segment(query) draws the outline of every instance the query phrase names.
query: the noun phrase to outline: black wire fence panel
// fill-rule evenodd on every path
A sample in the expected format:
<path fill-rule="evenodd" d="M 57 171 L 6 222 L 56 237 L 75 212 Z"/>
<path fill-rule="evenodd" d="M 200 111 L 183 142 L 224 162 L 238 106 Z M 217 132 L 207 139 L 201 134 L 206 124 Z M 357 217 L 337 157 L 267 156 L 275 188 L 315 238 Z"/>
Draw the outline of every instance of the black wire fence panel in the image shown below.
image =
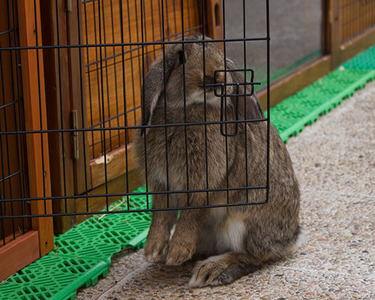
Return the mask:
<path fill-rule="evenodd" d="M 375 24 L 375 1 L 371 0 L 340 0 L 340 20 L 341 38 L 341 42 L 344 43 L 348 42 L 354 39 L 362 34 L 371 28 L 373 28 Z"/>
<path fill-rule="evenodd" d="M 30 212 L 30 207 L 26 200 L 28 195 L 27 174 L 27 164 L 25 158 L 25 135 L 17 133 L 25 129 L 23 109 L 23 97 L 19 50 L 8 50 L 6 51 L 0 51 L 0 131 L 2 134 L 0 138 L 0 246 L 26 232 L 30 227 L 30 220 L 25 218 L 16 219 L 12 218 L 6 219 L 7 216 L 20 215 L 28 215 Z M 11 48 L 19 46 L 17 28 L 17 14 L 14 2 L 10 1 L 2 1 L 0 4 L 1 17 L 0 28 L 0 48 L 6 47 Z M 20 199 L 20 201 L 12 201 L 16 198 Z M 9 132 L 16 132 L 13 134 L 6 134 Z"/>
<path fill-rule="evenodd" d="M 72 7 L 62 5 L 59 0 L 49 2 L 54 22 L 49 22 L 36 4 L 34 13 L 35 19 L 40 18 L 44 37 L 39 36 L 35 45 L 23 44 L 18 35 L 20 18 L 17 14 L 16 1 L 1 1 L 1 13 L 0 48 L 0 229 L 1 239 L 4 244 L 7 236 L 29 229 L 31 217 L 88 215 L 119 212 L 108 210 L 112 201 L 123 197 L 128 209 L 121 212 L 192 209 L 200 208 L 263 204 L 268 201 L 270 158 L 269 90 L 270 74 L 270 47 L 269 0 L 264 0 L 264 30 L 255 35 L 247 33 L 248 8 L 252 1 L 237 1 L 238 17 L 241 21 L 241 36 L 228 37 L 225 28 L 231 20 L 226 19 L 226 10 L 231 10 L 231 1 L 206 1 L 186 0 L 182 1 L 162 0 L 104 0 L 68 1 Z M 30 129 L 25 124 L 23 80 L 21 57 L 23 53 L 35 53 L 38 62 L 45 58 L 44 74 L 40 69 L 35 84 L 45 96 L 46 112 L 38 102 L 29 104 L 42 116 L 47 117 L 48 123 Z M 246 54 L 251 45 L 264 43 L 266 62 L 266 85 L 268 90 L 267 117 L 264 116 L 255 97 L 256 74 Z M 48 155 L 52 167 L 48 178 L 45 167 L 33 175 L 29 174 L 26 141 L 33 136 L 39 136 L 46 144 L 46 133 L 50 139 Z M 47 177 L 52 186 L 51 196 L 45 191 L 38 194 L 30 193 L 30 176 L 40 177 L 44 182 L 43 186 L 48 189 Z M 136 164 L 145 186 L 145 191 L 133 193 L 130 184 Z M 112 191 L 109 186 L 114 168 L 123 178 L 120 190 Z M 98 184 L 93 183 L 94 172 L 93 163 L 101 162 L 100 191 L 93 192 Z M 253 128 L 262 130 L 260 146 L 255 149 L 250 137 Z M 165 197 L 168 204 L 165 208 L 152 207 L 151 197 Z M 132 206 L 130 196 L 146 197 L 146 206 L 141 208 Z M 241 48 L 242 58 L 237 57 L 234 65 L 229 50 L 234 44 Z M 30 204 L 36 201 L 44 201 L 44 211 L 30 212 Z M 156 186 L 156 164 L 160 167 L 161 188 Z M 222 27 L 221 35 L 209 36 L 213 26 Z M 198 205 L 193 200 L 198 195 L 204 195 L 204 201 Z M 72 88 L 77 85 L 81 97 L 75 98 Z M 78 113 L 70 109 L 72 101 L 78 104 Z M 213 171 L 220 173 L 221 181 L 217 183 Z M 52 62 L 55 76 L 47 75 Z M 256 151 L 260 152 L 258 161 L 251 161 Z M 79 161 L 83 162 L 82 169 L 74 169 Z M 62 7 L 67 11 L 67 19 L 62 17 Z M 118 149 L 121 157 L 114 159 L 114 152 Z M 101 198 L 102 207 L 92 204 Z M 53 211 L 48 210 L 49 200 L 53 202 Z M 56 93 L 58 100 L 53 102 L 51 93 Z M 174 134 L 179 135 L 177 144 L 173 138 Z M 223 201 L 219 202 L 212 200 L 220 196 Z M 82 181 L 83 191 L 76 187 Z M 236 167 L 241 169 L 240 174 L 232 169 Z M 51 52 L 55 60 L 47 58 Z M 64 23 L 68 31 L 63 34 Z M 74 35 L 77 42 L 71 42 Z M 70 71 L 78 66 L 75 72 Z M 79 206 L 78 201 L 85 203 Z"/>

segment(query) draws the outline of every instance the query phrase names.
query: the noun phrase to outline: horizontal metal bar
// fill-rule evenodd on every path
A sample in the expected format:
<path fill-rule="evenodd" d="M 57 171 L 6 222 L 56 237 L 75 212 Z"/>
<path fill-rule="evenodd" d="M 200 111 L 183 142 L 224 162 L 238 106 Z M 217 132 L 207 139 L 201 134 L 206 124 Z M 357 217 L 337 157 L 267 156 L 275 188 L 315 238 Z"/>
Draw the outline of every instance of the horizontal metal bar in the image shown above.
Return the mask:
<path fill-rule="evenodd" d="M 21 134 L 29 134 L 52 133 L 60 133 L 83 132 L 99 131 L 122 130 L 136 129 L 147 128 L 160 128 L 171 127 L 186 126 L 209 125 L 227 124 L 244 123 L 249 123 L 266 122 L 269 118 L 264 118 L 260 119 L 237 120 L 225 121 L 200 122 L 188 123 L 163 124 L 145 125 L 141 125 L 118 127 L 93 128 L 64 129 L 48 130 L 19 131 L 0 132 L 0 136 L 4 135 Z"/>
<path fill-rule="evenodd" d="M 142 47 L 137 47 L 130 50 L 122 52 L 118 54 L 107 57 L 101 60 L 98 60 L 85 65 L 85 67 L 91 67 L 89 66 L 100 64 L 100 62 L 103 62 L 117 57 L 122 56 L 125 54 L 134 52 L 142 49 Z M 185 31 L 184 33 L 186 33 L 202 28 L 202 26 L 195 26 Z M 179 32 L 179 33 L 171 35 L 165 38 L 166 39 L 174 38 L 180 35 L 182 35 L 182 32 Z M 152 53 L 155 51 L 153 50 L 148 51 L 150 52 L 145 52 L 145 54 Z M 155 43 L 162 42 L 162 40 L 156 40 Z M 131 58 L 127 59 L 130 60 L 131 60 Z"/>
<path fill-rule="evenodd" d="M 234 207 L 252 205 L 260 205 L 267 204 L 269 201 L 264 201 L 262 202 L 256 202 L 234 203 L 230 204 L 210 205 L 199 206 L 183 207 L 172 207 L 161 209 L 137 209 L 105 211 L 85 212 L 66 213 L 50 214 L 26 215 L 5 216 L 1 216 L 0 219 L 9 219 L 22 218 L 45 217 L 70 216 L 85 215 L 99 215 L 119 213 L 134 213 L 147 212 L 179 210 L 202 209 L 207 209 L 227 207 Z"/>
<path fill-rule="evenodd" d="M 252 186 L 248 187 L 226 188 L 216 189 L 212 189 L 190 190 L 182 190 L 162 191 L 158 191 L 138 193 L 120 193 L 108 194 L 86 195 L 59 196 L 45 197 L 40 197 L 20 198 L 8 199 L 6 198 L 1 200 L 0 202 L 6 202 L 29 201 L 48 200 L 75 199 L 84 198 L 88 199 L 89 198 L 112 197 L 139 196 L 143 195 L 148 196 L 146 195 L 169 194 L 197 193 L 218 192 L 229 191 L 250 190 L 263 189 L 267 189 L 267 186 Z"/>
<path fill-rule="evenodd" d="M 133 112 L 134 110 L 141 109 L 141 105 L 134 107 L 131 109 L 127 110 L 127 111 L 116 115 L 112 117 L 100 122 L 93 125 L 89 126 L 90 129 L 93 128 L 97 127 L 106 123 L 110 123 L 109 122 L 120 118 L 126 114 Z"/>
<path fill-rule="evenodd" d="M 3 35 L 4 35 L 12 32 L 16 29 L 13 28 L 3 31 L 0 32 L 0 36 Z"/>
<path fill-rule="evenodd" d="M 14 177 L 23 173 L 23 170 L 18 170 L 18 171 L 13 173 L 9 175 L 4 177 L 5 178 L 0 178 L 0 183 L 1 183 L 12 178 L 13 177 Z"/>
<path fill-rule="evenodd" d="M 19 103 L 22 98 L 20 98 L 18 99 L 13 101 L 0 106 L 0 109 L 3 109 L 10 106 L 15 105 L 13 104 Z"/>
<path fill-rule="evenodd" d="M 117 43 L 96 44 L 76 45 L 55 45 L 35 46 L 31 46 L 27 47 L 23 46 L 13 47 L 6 47 L 0 48 L 0 51 L 21 50 L 34 50 L 53 49 L 76 48 L 93 48 L 110 47 L 133 46 L 143 46 L 164 45 L 175 44 L 204 43 L 219 43 L 223 42 L 228 43 L 234 42 L 261 41 L 267 41 L 270 39 L 267 37 L 261 37 L 257 38 L 247 38 L 225 39 L 196 40 L 172 41 L 148 42 L 139 42 Z"/>
<path fill-rule="evenodd" d="M 261 85 L 261 82 L 242 82 L 240 83 L 234 82 L 230 83 L 212 83 L 200 84 L 197 86 L 202 87 L 218 87 L 235 86 L 239 86 L 237 85 L 244 86 L 248 86 Z"/>

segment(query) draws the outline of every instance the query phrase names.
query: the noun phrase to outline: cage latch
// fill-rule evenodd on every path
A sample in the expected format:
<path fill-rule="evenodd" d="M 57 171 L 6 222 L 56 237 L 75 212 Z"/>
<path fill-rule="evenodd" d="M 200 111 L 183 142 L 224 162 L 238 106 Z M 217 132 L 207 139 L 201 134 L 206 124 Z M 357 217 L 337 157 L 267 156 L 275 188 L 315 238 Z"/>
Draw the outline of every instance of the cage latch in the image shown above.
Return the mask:
<path fill-rule="evenodd" d="M 239 116 L 239 106 L 243 107 L 246 105 L 240 105 L 239 101 L 246 101 L 246 98 L 254 94 L 254 85 L 261 84 L 253 81 L 254 77 L 254 71 L 251 69 L 229 69 L 225 70 L 216 70 L 214 76 L 214 84 L 206 84 L 206 86 L 210 86 L 214 88 L 214 92 L 215 96 L 221 98 L 220 130 L 221 134 L 224 136 L 236 136 L 238 132 Z M 215 80 L 219 77 L 219 72 L 232 73 L 240 74 L 243 73 L 243 82 L 220 83 Z M 230 108 L 227 101 L 232 101 L 232 106 L 234 110 L 235 120 L 229 121 L 227 119 L 227 112 Z M 234 132 L 228 132 L 228 124 L 234 124 Z M 233 88 L 230 93 L 227 93 L 227 86 L 232 86 Z M 237 76 L 233 76 L 233 78 L 240 78 L 238 75 Z M 251 88 L 247 88 L 248 85 Z"/>
<path fill-rule="evenodd" d="M 66 8 L 67 12 L 71 12 L 72 10 L 72 0 L 66 0 Z"/>

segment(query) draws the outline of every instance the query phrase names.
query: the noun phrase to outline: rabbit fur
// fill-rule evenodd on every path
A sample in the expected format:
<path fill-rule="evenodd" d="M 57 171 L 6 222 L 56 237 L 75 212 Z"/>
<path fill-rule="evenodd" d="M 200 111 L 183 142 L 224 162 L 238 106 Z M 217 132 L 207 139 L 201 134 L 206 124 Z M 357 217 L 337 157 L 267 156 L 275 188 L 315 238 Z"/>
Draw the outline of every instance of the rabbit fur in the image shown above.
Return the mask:
<path fill-rule="evenodd" d="M 140 170 L 146 171 L 149 189 L 156 192 L 186 190 L 191 190 L 196 192 L 167 194 L 160 193 L 153 195 L 153 208 L 158 208 L 232 204 L 250 202 L 263 202 L 266 198 L 266 189 L 236 190 L 223 191 L 219 189 L 253 186 L 265 186 L 267 182 L 267 122 L 238 123 L 237 135 L 225 137 L 220 133 L 220 123 L 211 123 L 220 121 L 221 100 L 214 95 L 213 88 L 206 87 L 206 96 L 202 86 L 204 82 L 212 84 L 215 70 L 237 68 L 231 60 L 225 58 L 217 46 L 206 37 L 203 47 L 201 34 L 185 36 L 185 41 L 191 41 L 183 46 L 179 43 L 169 45 L 154 63 L 144 81 L 142 98 L 143 104 L 142 128 L 135 132 L 134 143 Z M 266 204 L 182 210 L 178 221 L 176 210 L 154 211 L 145 247 L 145 257 L 148 262 L 157 262 L 172 266 L 180 265 L 194 257 L 207 258 L 195 264 L 189 287 L 227 284 L 257 269 L 264 263 L 284 258 L 291 253 L 300 231 L 299 222 L 300 191 L 289 155 L 275 128 L 270 124 L 269 179 L 269 200 Z M 226 104 L 226 120 L 235 120 L 237 108 L 240 120 L 265 118 L 255 95 L 240 96 L 238 103 L 231 97 Z M 244 82 L 244 76 L 239 72 L 221 72 L 215 82 L 239 83 Z M 172 126 L 168 127 L 159 126 L 144 128 L 148 125 L 159 125 L 181 123 L 191 123 L 210 122 L 205 125 Z M 227 132 L 236 132 L 235 124 L 227 123 Z M 235 86 L 227 85 L 226 93 L 234 93 Z M 239 92 L 243 95 L 250 89 L 240 85 Z M 218 189 L 218 191 L 198 192 L 206 189 Z M 205 65 L 203 69 L 203 52 L 205 56 Z"/>

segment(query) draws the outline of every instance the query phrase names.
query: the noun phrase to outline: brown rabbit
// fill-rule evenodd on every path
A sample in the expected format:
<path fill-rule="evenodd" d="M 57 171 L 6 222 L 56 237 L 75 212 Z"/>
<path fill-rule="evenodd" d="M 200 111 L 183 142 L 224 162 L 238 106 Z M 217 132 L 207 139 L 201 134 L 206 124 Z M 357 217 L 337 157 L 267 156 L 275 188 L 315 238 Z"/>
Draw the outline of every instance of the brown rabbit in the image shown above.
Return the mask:
<path fill-rule="evenodd" d="M 219 122 L 221 114 L 221 98 L 215 96 L 213 87 L 202 85 L 215 82 L 226 83 L 225 93 L 230 94 L 238 93 L 243 96 L 229 98 L 223 109 L 227 120 L 244 120 L 265 118 L 255 95 L 249 97 L 249 88 L 235 84 L 245 82 L 242 72 L 217 72 L 215 78 L 215 70 L 235 70 L 235 64 L 230 60 L 225 58 L 217 46 L 207 38 L 203 46 L 202 35 L 185 36 L 185 44 L 180 43 L 172 44 L 156 60 L 145 79 L 143 89 L 143 125 L 157 125 L 191 123 L 186 126 L 154 126 L 136 131 L 134 143 L 141 169 L 147 172 L 148 187 L 154 192 L 190 190 L 190 193 L 156 193 L 153 197 L 153 209 L 163 209 L 170 207 L 202 206 L 264 202 L 267 190 L 258 188 L 246 190 L 241 187 L 264 187 L 267 182 L 267 122 L 247 122 L 227 123 L 226 133 L 237 133 L 232 136 L 222 136 Z M 209 257 L 195 265 L 189 287 L 227 284 L 257 269 L 266 262 L 283 258 L 291 252 L 300 232 L 299 221 L 300 192 L 289 155 L 275 128 L 270 125 L 269 178 L 269 200 L 266 204 L 181 210 L 179 220 L 175 210 L 154 211 L 145 249 L 145 257 L 148 262 L 160 262 L 169 265 L 180 265 L 196 256 Z"/>

